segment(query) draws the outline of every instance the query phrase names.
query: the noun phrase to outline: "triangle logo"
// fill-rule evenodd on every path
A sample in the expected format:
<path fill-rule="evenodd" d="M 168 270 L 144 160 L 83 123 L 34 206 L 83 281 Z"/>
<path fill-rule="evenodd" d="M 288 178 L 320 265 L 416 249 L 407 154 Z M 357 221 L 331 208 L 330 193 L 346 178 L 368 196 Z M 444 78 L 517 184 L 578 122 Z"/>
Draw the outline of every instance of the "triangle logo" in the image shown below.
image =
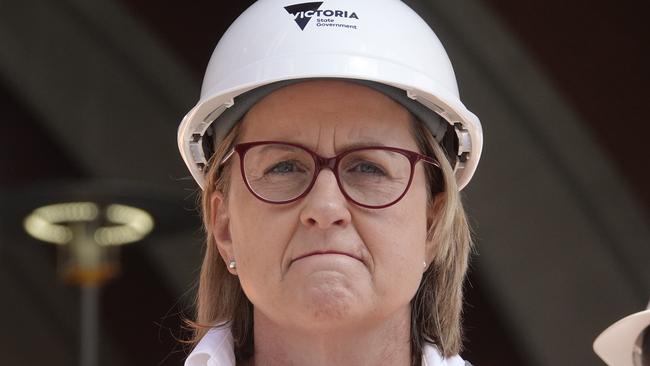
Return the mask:
<path fill-rule="evenodd" d="M 306 16 L 306 12 L 310 12 L 310 15 L 320 7 L 324 2 L 308 2 L 304 3 L 296 4 L 284 7 L 287 12 L 295 17 L 294 19 L 298 26 L 303 30 L 309 22 L 313 16 Z"/>

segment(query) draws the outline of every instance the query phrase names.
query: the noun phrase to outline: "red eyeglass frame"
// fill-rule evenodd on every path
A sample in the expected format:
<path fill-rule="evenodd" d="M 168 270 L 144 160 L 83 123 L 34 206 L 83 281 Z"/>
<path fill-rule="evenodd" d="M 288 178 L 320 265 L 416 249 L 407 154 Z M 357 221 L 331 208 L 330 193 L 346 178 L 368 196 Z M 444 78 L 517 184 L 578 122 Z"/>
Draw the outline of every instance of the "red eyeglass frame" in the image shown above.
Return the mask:
<path fill-rule="evenodd" d="M 403 198 L 410 188 L 417 162 L 422 161 L 433 165 L 440 169 L 440 164 L 436 159 L 405 149 L 378 145 L 357 147 L 342 151 L 330 158 L 323 157 L 310 149 L 302 145 L 294 143 L 281 141 L 257 141 L 253 142 L 243 143 L 236 144 L 230 152 L 224 157 L 220 163 L 222 165 L 227 162 L 236 151 L 240 159 L 240 169 L 244 183 L 248 189 L 255 197 L 264 202 L 272 204 L 284 204 L 296 201 L 306 196 L 311 190 L 321 170 L 328 167 L 334 174 L 341 193 L 350 201 L 359 206 L 372 209 L 379 209 L 388 207 L 396 203 Z M 408 159 L 411 165 L 409 180 L 402 194 L 393 201 L 383 205 L 376 206 L 363 204 L 350 197 L 344 188 L 339 178 L 338 166 L 343 157 L 352 152 L 368 149 L 374 149 L 385 150 L 402 154 Z M 314 160 L 315 165 L 312 180 L 303 193 L 298 196 L 286 201 L 270 201 L 258 195 L 251 187 L 245 174 L 244 159 L 246 152 L 257 145 L 278 144 L 286 145 L 302 149 L 310 154 Z"/>

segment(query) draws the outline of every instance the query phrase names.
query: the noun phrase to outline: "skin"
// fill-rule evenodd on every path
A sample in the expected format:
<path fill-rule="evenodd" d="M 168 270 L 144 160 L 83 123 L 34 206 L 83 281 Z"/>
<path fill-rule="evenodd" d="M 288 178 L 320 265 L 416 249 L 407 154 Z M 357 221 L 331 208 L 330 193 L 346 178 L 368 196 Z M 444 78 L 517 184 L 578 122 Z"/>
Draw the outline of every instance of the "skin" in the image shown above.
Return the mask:
<path fill-rule="evenodd" d="M 226 264 L 234 259 L 238 266 L 230 272 L 238 276 L 243 289 L 254 306 L 254 332 L 255 354 L 250 365 L 410 365 L 410 303 L 422 278 L 424 263 L 431 263 L 434 245 L 426 240 L 427 228 L 431 221 L 431 212 L 427 212 L 425 178 L 422 163 L 417 163 L 411 188 L 400 202 L 383 209 L 365 209 L 347 201 L 339 189 L 333 172 L 328 169 L 321 171 L 310 193 L 296 202 L 280 205 L 268 204 L 257 199 L 246 188 L 239 169 L 239 157 L 234 154 L 228 201 L 218 191 L 212 195 L 214 234 L 219 251 Z M 411 116 L 405 108 L 379 92 L 357 84 L 334 80 L 317 80 L 290 85 L 272 93 L 256 104 L 244 118 L 240 142 L 276 140 L 302 144 L 327 157 L 359 143 L 374 143 L 419 151 L 410 130 Z M 318 254 L 295 260 L 306 253 L 329 250 L 341 253 Z"/>

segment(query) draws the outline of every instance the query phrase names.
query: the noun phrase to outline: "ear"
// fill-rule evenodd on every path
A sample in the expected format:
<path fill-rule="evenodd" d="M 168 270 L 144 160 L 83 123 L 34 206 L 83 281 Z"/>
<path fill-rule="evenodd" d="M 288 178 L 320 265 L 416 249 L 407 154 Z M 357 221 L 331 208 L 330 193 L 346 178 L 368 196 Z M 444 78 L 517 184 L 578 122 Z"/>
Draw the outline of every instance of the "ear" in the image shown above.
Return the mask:
<path fill-rule="evenodd" d="M 222 192 L 216 191 L 212 193 L 210 198 L 211 214 L 210 220 L 212 228 L 212 234 L 215 242 L 222 259 L 225 263 L 228 269 L 232 274 L 236 274 L 236 270 L 228 267 L 229 262 L 235 259 L 230 230 L 230 224 L 229 211 Z"/>

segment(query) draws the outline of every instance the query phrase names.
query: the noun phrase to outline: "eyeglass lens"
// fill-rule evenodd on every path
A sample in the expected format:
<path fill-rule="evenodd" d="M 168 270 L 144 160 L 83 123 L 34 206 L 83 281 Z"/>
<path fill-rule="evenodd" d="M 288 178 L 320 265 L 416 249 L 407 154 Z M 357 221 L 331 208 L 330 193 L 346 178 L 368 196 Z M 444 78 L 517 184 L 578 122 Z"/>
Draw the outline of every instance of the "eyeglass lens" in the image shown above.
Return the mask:
<path fill-rule="evenodd" d="M 402 154 L 393 151 L 369 148 L 348 152 L 339 162 L 337 174 L 344 192 L 354 201 L 369 206 L 381 206 L 392 202 L 401 196 L 407 188 L 411 172 L 411 161 Z M 244 172 L 250 188 L 260 197 L 273 202 L 283 202 L 297 198 L 308 189 L 314 178 L 316 162 L 309 152 L 299 147 L 281 144 L 267 144 L 251 147 L 244 157 Z"/>

